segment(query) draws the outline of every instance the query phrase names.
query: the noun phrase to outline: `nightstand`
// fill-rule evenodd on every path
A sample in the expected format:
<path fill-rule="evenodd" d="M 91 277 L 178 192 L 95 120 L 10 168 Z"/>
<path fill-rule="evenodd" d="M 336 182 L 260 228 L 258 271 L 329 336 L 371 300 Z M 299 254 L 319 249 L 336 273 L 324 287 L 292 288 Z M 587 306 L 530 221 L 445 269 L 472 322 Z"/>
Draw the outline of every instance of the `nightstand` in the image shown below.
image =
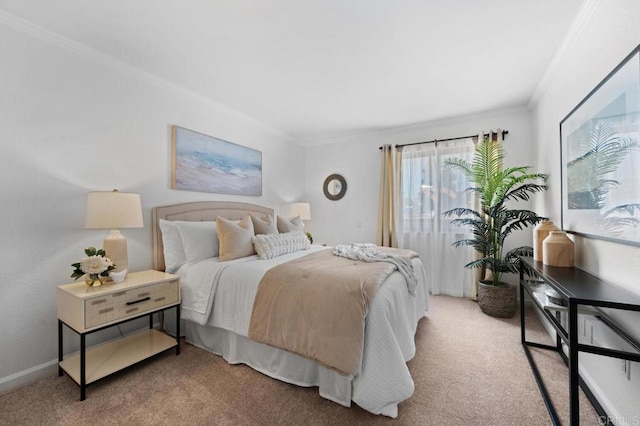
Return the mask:
<path fill-rule="evenodd" d="M 59 377 L 65 372 L 80 386 L 80 401 L 85 399 L 87 385 L 145 359 L 175 347 L 177 356 L 180 352 L 180 285 L 178 276 L 154 270 L 129 273 L 124 283 L 108 283 L 98 287 L 88 287 L 83 281 L 57 287 L 58 344 L 59 366 Z M 97 331 L 139 318 L 149 316 L 149 328 L 121 338 L 86 348 L 86 336 Z M 159 330 L 153 328 L 153 313 L 175 308 L 177 329 L 175 339 Z M 63 324 L 80 335 L 80 352 L 64 358 L 62 336 Z"/>

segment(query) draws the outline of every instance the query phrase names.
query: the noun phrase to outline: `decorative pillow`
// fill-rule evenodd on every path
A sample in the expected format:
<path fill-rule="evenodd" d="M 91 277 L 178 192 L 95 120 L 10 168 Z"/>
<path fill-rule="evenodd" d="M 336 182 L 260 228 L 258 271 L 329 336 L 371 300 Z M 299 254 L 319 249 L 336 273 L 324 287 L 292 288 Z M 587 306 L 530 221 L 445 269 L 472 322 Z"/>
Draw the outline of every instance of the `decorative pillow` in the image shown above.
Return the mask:
<path fill-rule="evenodd" d="M 310 248 L 310 243 L 305 234 L 301 231 L 290 232 L 277 234 L 263 234 L 254 236 L 252 239 L 255 249 L 260 259 L 264 260 L 273 258 L 285 254 L 305 250 Z"/>
<path fill-rule="evenodd" d="M 253 224 L 250 216 L 248 214 L 237 224 L 232 221 L 219 217 L 217 219 L 217 231 L 220 244 L 219 255 L 221 261 L 225 261 L 248 256 L 255 254 L 255 250 L 252 241 L 254 234 Z"/>
<path fill-rule="evenodd" d="M 277 216 L 277 228 L 280 233 L 286 233 L 296 231 L 304 231 L 304 225 L 299 215 L 290 219 L 286 219 L 280 216 Z"/>
<path fill-rule="evenodd" d="M 161 231 L 163 246 L 165 266 L 165 271 L 169 273 L 173 273 L 186 262 L 186 257 L 183 246 L 182 240 L 178 226 L 175 222 L 162 219 L 160 219 L 159 224 Z"/>
<path fill-rule="evenodd" d="M 208 221 L 193 222 L 183 221 L 176 221 L 179 229 L 186 260 L 189 263 L 200 261 L 209 258 L 218 256 L 219 245 L 216 228 L 216 222 Z"/>
<path fill-rule="evenodd" d="M 273 217 L 267 214 L 260 218 L 260 217 L 251 214 L 251 218 L 253 225 L 255 234 L 275 234 L 279 233 L 276 223 Z"/>

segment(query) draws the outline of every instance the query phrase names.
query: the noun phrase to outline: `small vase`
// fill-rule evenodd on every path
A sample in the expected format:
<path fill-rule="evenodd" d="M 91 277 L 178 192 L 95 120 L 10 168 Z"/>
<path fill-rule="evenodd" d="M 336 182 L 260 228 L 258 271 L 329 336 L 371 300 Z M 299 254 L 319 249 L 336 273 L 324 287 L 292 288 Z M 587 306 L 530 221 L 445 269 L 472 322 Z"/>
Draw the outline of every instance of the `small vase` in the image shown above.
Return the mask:
<path fill-rule="evenodd" d="M 94 287 L 100 286 L 106 281 L 108 277 L 103 276 L 99 274 L 85 274 L 84 278 L 87 286 Z"/>
<path fill-rule="evenodd" d="M 547 237 L 551 231 L 559 231 L 560 229 L 554 225 L 552 221 L 542 221 L 534 228 L 533 233 L 533 259 L 536 261 L 543 261 L 543 242 Z"/>
<path fill-rule="evenodd" d="M 543 242 L 543 264 L 550 266 L 561 267 L 574 267 L 574 242 L 562 231 L 551 231 L 548 236 Z"/>

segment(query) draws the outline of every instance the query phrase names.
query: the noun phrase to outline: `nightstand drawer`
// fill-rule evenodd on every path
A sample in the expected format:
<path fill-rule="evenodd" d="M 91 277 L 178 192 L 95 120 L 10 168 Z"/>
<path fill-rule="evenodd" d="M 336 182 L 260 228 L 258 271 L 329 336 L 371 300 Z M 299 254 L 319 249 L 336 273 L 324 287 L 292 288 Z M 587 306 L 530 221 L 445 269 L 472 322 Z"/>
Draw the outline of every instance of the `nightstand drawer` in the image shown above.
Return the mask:
<path fill-rule="evenodd" d="M 179 286 L 177 278 L 176 280 L 134 288 L 87 299 L 85 301 L 85 323 L 84 327 L 87 329 L 97 326 L 140 314 L 152 310 L 158 309 L 164 306 L 174 304 L 179 302 Z"/>

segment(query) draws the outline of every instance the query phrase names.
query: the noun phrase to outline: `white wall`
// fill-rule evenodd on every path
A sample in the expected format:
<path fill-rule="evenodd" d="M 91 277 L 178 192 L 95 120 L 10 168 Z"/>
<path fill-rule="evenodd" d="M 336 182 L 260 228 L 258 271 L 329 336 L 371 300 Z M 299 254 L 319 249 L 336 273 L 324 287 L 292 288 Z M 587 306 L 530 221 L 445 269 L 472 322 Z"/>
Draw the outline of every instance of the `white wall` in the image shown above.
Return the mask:
<path fill-rule="evenodd" d="M 525 108 L 516 108 L 439 121 L 392 131 L 361 135 L 336 140 L 329 144 L 306 147 L 306 195 L 312 206 L 312 218 L 307 227 L 314 235 L 314 240 L 332 245 L 351 242 L 375 242 L 381 158 L 379 147 L 384 144 L 400 144 L 477 134 L 481 131 L 504 129 L 509 131 L 505 141 L 506 165 L 533 165 L 534 153 L 532 129 L 529 111 Z M 338 201 L 327 200 L 322 191 L 322 185 L 326 177 L 333 173 L 343 174 L 349 187 L 344 198 Z M 523 232 L 513 240 L 512 244 L 532 244 L 532 232 Z M 547 170 L 531 170 L 539 173 Z M 523 209 L 527 203 L 521 203 Z"/>
<path fill-rule="evenodd" d="M 107 231 L 83 229 L 87 191 L 117 189 L 141 193 L 145 225 L 143 229 L 122 230 L 129 240 L 129 270 L 140 270 L 152 267 L 150 209 L 155 206 L 192 201 L 220 199 L 255 203 L 274 207 L 279 213 L 284 204 L 300 199 L 304 191 L 303 171 L 304 165 L 303 148 L 281 134 L 249 118 L 159 81 L 46 32 L 36 31 L 0 19 L 0 55 L 2 62 L 0 84 L 0 192 L 1 196 L 0 221 L 3 225 L 0 241 L 2 260 L 0 264 L 0 326 L 0 388 L 26 370 L 54 364 L 57 359 L 56 285 L 70 282 L 71 264 L 79 259 L 88 245 L 100 246 Z M 263 152 L 263 197 L 244 197 L 170 190 L 170 127 L 172 123 L 259 150 Z"/>
<path fill-rule="evenodd" d="M 533 112 L 537 161 L 540 168 L 551 171 L 550 188 L 541 199 L 536 200 L 536 209 L 559 224 L 561 208 L 559 123 L 584 97 L 640 43 L 640 3 L 636 0 L 603 0 L 589 2 L 593 12 L 566 51 L 565 56 L 557 68 L 557 72 L 540 98 Z M 596 275 L 636 294 L 640 294 L 640 283 L 637 278 L 640 274 L 640 248 L 576 237 L 576 261 L 579 266 Z M 601 382 L 613 413 L 630 419 L 637 414 L 637 402 L 640 398 L 640 383 L 637 379 L 631 382 L 627 381 L 621 367 L 623 361 L 607 362 L 602 360 L 597 369 L 593 367 L 592 372 L 609 375 L 607 383 Z M 627 325 L 630 332 L 640 338 L 638 327 L 639 315 L 620 315 L 617 320 Z M 606 370 L 606 363 L 613 364 L 613 371 Z M 635 363 L 631 371 L 637 371 L 640 365 Z M 617 425 L 623 423 L 614 419 Z"/>

